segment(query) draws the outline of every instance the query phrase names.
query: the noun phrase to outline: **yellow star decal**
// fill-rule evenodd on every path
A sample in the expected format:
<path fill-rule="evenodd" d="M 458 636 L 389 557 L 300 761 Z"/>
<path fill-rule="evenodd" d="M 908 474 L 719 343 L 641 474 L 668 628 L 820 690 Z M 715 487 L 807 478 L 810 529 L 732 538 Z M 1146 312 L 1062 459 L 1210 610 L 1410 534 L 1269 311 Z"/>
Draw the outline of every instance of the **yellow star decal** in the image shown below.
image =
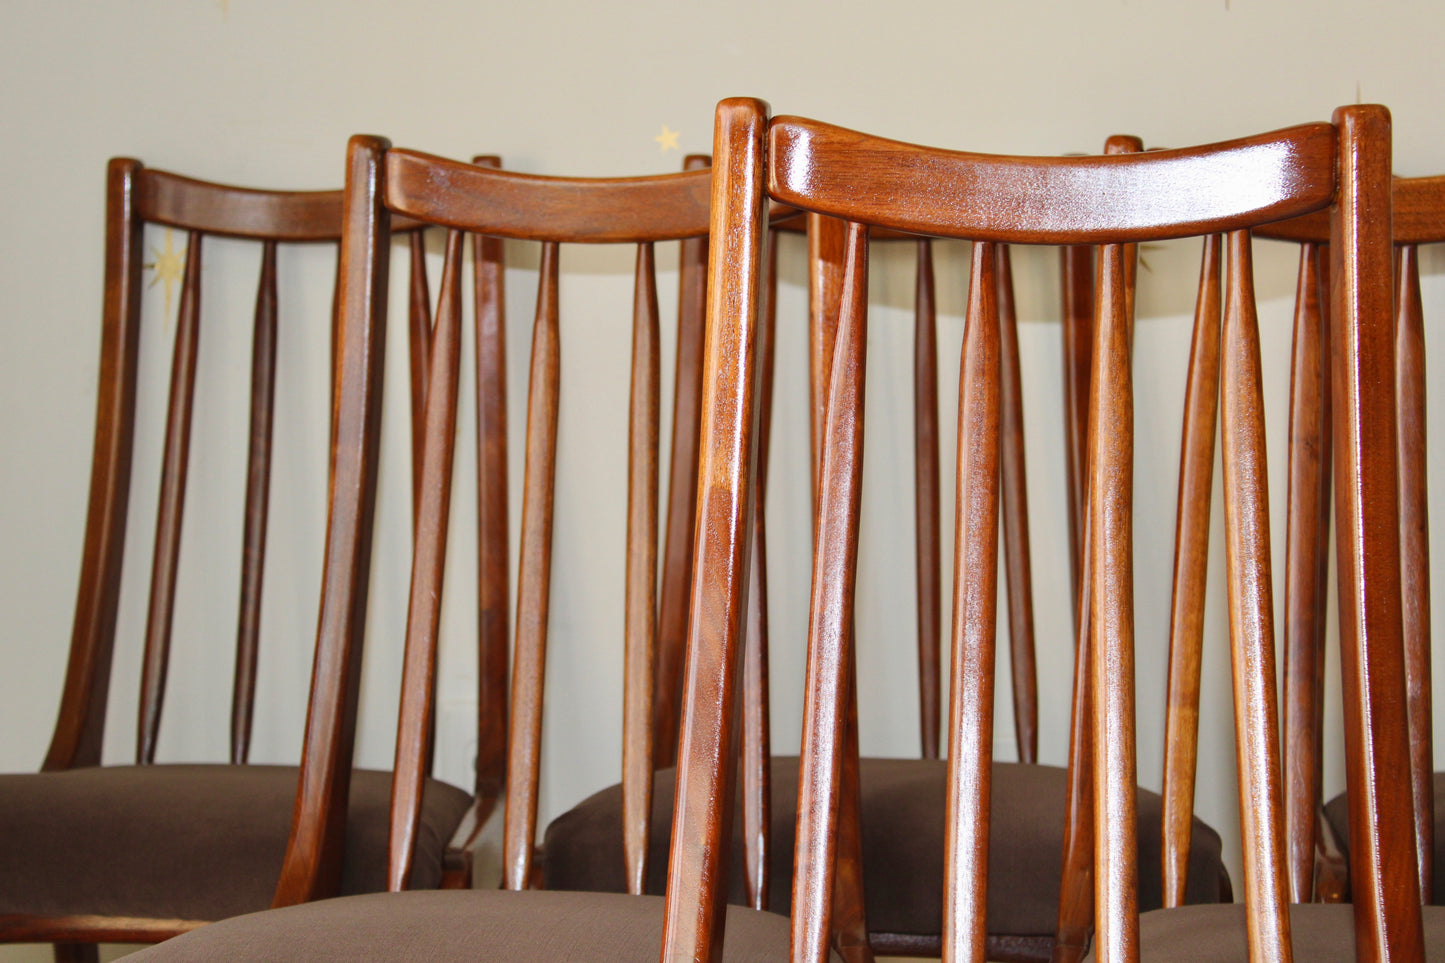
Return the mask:
<path fill-rule="evenodd" d="M 143 266 L 156 272 L 149 286 L 153 287 L 156 283 L 164 283 L 165 317 L 170 319 L 173 294 L 173 286 L 183 279 L 185 263 L 185 253 L 175 250 L 173 233 L 171 229 L 167 228 L 164 235 L 164 250 L 158 250 L 153 247 L 152 252 L 155 260 Z"/>
<path fill-rule="evenodd" d="M 659 144 L 660 151 L 664 152 L 668 150 L 681 150 L 678 142 L 679 132 L 671 129 L 664 123 L 661 133 L 652 139 Z"/>

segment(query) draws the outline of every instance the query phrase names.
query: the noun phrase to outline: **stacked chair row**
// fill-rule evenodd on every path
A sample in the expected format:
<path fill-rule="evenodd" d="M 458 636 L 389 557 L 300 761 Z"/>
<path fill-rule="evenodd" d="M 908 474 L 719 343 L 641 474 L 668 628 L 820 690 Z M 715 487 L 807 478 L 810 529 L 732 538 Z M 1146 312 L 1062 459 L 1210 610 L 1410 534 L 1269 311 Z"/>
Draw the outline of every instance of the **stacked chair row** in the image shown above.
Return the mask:
<path fill-rule="evenodd" d="M 340 229 L 284 239 L 341 238 L 335 407 L 326 566 L 304 761 L 277 778 L 296 799 L 290 834 L 241 905 L 119 907 L 61 880 L 55 904 L 0 907 L 0 936 L 56 942 L 159 938 L 270 904 L 280 907 L 200 929 L 143 953 L 155 959 L 821 959 L 869 960 L 874 949 L 974 959 L 1078 959 L 1090 941 L 1110 961 L 1204 945 L 1222 958 L 1283 959 L 1310 940 L 1342 959 L 1418 958 L 1435 918 L 1420 911 L 1426 826 L 1415 797 L 1382 774 L 1428 767 L 1428 676 L 1407 670 L 1402 619 L 1400 478 L 1423 478 L 1423 438 L 1397 448 L 1388 115 L 1382 108 L 1342 108 L 1334 121 L 1209 147 L 1144 153 L 1126 138 L 1101 157 L 1047 159 L 964 154 L 882 140 L 735 100 L 719 105 L 713 167 L 653 178 L 582 180 L 522 175 L 352 139 Z M 569 242 L 637 244 L 629 429 L 623 781 L 550 827 L 540 865 L 535 852 L 559 387 L 558 248 Z M 947 761 L 939 761 L 938 630 L 923 613 L 939 611 L 937 432 L 930 260 L 921 243 L 918 366 L 920 625 L 925 760 L 859 760 L 852 614 L 861 494 L 869 238 L 957 237 L 975 242 L 960 377 Z M 1309 658 L 1306 712 L 1317 713 L 1328 449 L 1333 444 L 1345 689 L 1353 911 L 1285 912 L 1314 859 L 1313 822 L 1286 835 L 1274 674 L 1268 499 L 1249 238 L 1253 227 L 1306 245 L 1290 433 L 1314 467 L 1290 465 L 1289 644 Z M 1134 244 L 1186 236 L 1206 237 L 1187 394 L 1171 648 L 1170 754 L 1162 797 L 1137 790 L 1133 679 L 1131 330 Z M 1078 639 L 1069 769 L 1035 765 L 1021 405 L 1008 244 L 1064 245 L 1067 403 Z M 816 487 L 814 568 L 802 753 L 796 764 L 769 756 L 764 521 L 774 333 L 768 233 L 803 226 L 809 231 Z M 378 467 L 381 382 L 391 235 L 443 227 L 446 255 L 433 328 L 418 241 L 412 287 L 415 545 L 394 773 L 353 775 L 350 767 Z M 477 308 L 483 690 L 477 788 L 472 799 L 429 781 L 439 612 L 455 437 L 465 235 L 472 235 Z M 47 762 L 67 776 L 98 772 L 99 752 L 128 476 L 138 261 L 110 281 L 87 567 L 66 700 L 93 711 L 62 716 L 84 749 Z M 1203 575 L 1217 400 L 1221 398 L 1228 570 L 1245 852 L 1244 907 L 1177 908 L 1231 897 L 1215 833 L 1191 818 Z M 501 238 L 543 244 L 528 397 L 524 492 L 510 691 L 503 695 L 508 627 Z M 180 466 L 157 545 L 179 530 L 202 231 L 259 236 L 208 220 L 206 204 L 163 203 L 169 177 L 118 162 L 112 169 L 112 263 L 148 218 L 194 231 L 183 308 L 166 461 Z M 685 241 L 664 584 L 658 591 L 659 327 L 652 244 Z M 1001 517 L 1009 584 L 1020 764 L 992 760 L 997 561 Z M 500 793 L 505 793 L 504 892 L 400 893 L 470 882 L 464 851 Z M 152 766 L 167 641 L 161 624 L 143 714 L 138 783 L 177 767 Z M 265 477 L 268 366 L 258 361 L 252 474 Z M 256 344 L 274 327 L 274 267 L 263 268 Z M 354 878 L 363 815 L 385 871 Z M 249 714 L 254 640 L 238 655 L 238 720 Z M 1309 819 L 1318 797 L 1318 728 L 1288 750 L 1311 756 Z M 1333 298 L 1322 296 L 1317 250 L 1329 242 Z M 48 775 L 6 777 L 0 795 L 27 793 Z M 174 542 L 165 543 L 155 584 L 174 584 Z M 1425 600 L 1423 544 L 1405 594 Z M 97 788 L 95 808 L 122 817 L 111 788 Z M 390 805 L 362 806 L 370 777 Z"/>

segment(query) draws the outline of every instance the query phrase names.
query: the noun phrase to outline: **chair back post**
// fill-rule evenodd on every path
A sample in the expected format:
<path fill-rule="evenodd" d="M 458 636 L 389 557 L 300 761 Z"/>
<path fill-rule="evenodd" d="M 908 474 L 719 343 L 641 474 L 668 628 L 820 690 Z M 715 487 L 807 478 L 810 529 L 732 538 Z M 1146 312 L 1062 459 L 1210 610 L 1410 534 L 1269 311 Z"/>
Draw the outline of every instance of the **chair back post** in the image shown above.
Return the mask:
<path fill-rule="evenodd" d="M 47 771 L 97 765 L 100 761 L 114 642 L 129 499 L 140 334 L 141 256 L 143 222 L 137 213 L 137 183 L 144 165 L 130 158 L 112 158 L 107 169 L 106 260 L 99 385 L 91 480 L 82 564 L 69 659 L 57 723 L 42 769 Z"/>
<path fill-rule="evenodd" d="M 736 763 L 735 745 L 744 619 L 747 611 L 748 534 L 754 503 L 758 409 L 756 402 L 756 334 L 766 227 L 764 172 L 767 105 L 756 99 L 731 99 L 718 105 L 714 137 L 707 327 L 698 474 L 698 505 L 676 804 L 674 809 L 662 960 L 721 960 Z"/>
<path fill-rule="evenodd" d="M 389 215 L 384 206 L 381 162 L 389 143 L 382 138 L 357 134 L 349 143 L 341 272 L 339 387 L 335 402 L 335 439 L 318 631 L 296 809 L 273 905 L 283 906 L 332 894 L 339 884 L 354 741 L 363 634 L 367 600 L 378 462 L 390 238 Z"/>

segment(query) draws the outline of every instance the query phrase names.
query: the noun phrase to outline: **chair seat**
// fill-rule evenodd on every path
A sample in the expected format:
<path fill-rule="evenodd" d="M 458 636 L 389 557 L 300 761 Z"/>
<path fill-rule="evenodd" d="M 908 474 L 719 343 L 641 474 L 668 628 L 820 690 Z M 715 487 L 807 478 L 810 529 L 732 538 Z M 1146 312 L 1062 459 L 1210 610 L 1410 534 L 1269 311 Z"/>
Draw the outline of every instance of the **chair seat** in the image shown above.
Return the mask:
<path fill-rule="evenodd" d="M 941 934 L 946 762 L 929 760 L 876 758 L 861 760 L 864 879 L 869 929 L 873 934 L 934 938 Z M 1067 775 L 1064 768 L 996 762 L 993 776 L 987 932 L 1019 937 L 1052 936 L 1057 925 Z M 613 786 L 592 796 L 558 818 L 547 829 L 544 840 L 545 878 L 549 890 L 625 891 L 620 787 Z M 796 757 L 774 757 L 772 769 L 772 851 L 770 909 L 781 914 L 789 911 L 798 773 Z M 1187 892 L 1188 902 L 1217 902 L 1231 893 L 1217 832 L 1195 819 Z M 1159 876 L 1162 799 L 1155 793 L 1139 791 L 1140 908 L 1162 906 L 1162 887 Z M 665 884 L 675 771 L 665 770 L 656 773 L 647 893 L 661 893 Z M 730 903 L 745 904 L 742 873 L 734 871 L 730 879 Z M 734 818 L 732 866 L 742 866 L 741 818 Z"/>
<path fill-rule="evenodd" d="M 143 951 L 130 959 L 159 963 L 171 960 L 197 961 L 275 960 L 392 963 L 470 961 L 503 963 L 593 961 L 656 963 L 661 948 L 664 902 L 660 897 L 594 893 L 479 891 L 412 892 L 332 899 L 253 914 L 212 924 Z M 723 959 L 728 963 L 774 963 L 788 957 L 789 918 L 738 907 L 728 908 Z"/>
<path fill-rule="evenodd" d="M 55 772 L 0 775 L 0 914 L 51 916 L 82 914 L 212 921 L 269 907 L 283 861 L 298 784 L 298 769 L 286 766 L 156 765 L 97 767 Z M 359 770 L 352 776 L 342 893 L 384 891 L 391 773 Z M 471 802 L 467 793 L 435 780 L 427 786 L 414 875 L 416 888 L 435 887 L 440 882 L 444 849 Z"/>
<path fill-rule="evenodd" d="M 1433 884 L 1435 898 L 1431 902 L 1438 905 L 1445 904 L 1445 772 L 1435 772 L 1433 776 L 1434 818 L 1434 861 Z M 1340 794 L 1324 806 L 1325 817 L 1334 831 L 1344 854 L 1348 859 L 1349 838 L 1347 801 L 1345 794 Z"/>
<path fill-rule="evenodd" d="M 1242 903 L 1210 906 L 1189 906 L 1140 914 L 1140 959 L 1152 963 L 1248 963 L 1245 907 Z M 1352 963 L 1356 960 L 1352 905 L 1344 904 L 1294 904 L 1289 907 L 1294 963 Z M 1424 930 L 1427 960 L 1445 961 L 1445 908 L 1425 907 Z M 1084 959 L 1090 963 L 1095 959 L 1093 949 Z"/>

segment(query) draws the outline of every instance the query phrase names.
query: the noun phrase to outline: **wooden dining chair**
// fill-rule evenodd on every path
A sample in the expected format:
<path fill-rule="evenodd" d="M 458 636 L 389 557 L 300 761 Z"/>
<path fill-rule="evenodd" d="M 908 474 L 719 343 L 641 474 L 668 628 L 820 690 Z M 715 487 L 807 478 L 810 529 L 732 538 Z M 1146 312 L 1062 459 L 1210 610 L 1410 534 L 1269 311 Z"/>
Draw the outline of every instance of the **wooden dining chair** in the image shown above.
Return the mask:
<path fill-rule="evenodd" d="M 1320 821 L 1325 597 L 1329 493 L 1331 488 L 1328 305 L 1330 225 L 1326 216 L 1315 214 L 1261 227 L 1257 235 L 1300 244 L 1291 392 L 1289 484 L 1291 489 L 1287 562 L 1284 702 L 1286 819 L 1291 900 L 1348 898 L 1349 819 L 1345 794 L 1326 802 Z M 1445 894 L 1437 874 L 1445 871 L 1445 829 L 1436 822 L 1445 814 L 1445 775 L 1432 773 L 1429 560 L 1427 490 L 1425 349 L 1418 246 L 1445 242 L 1445 176 L 1392 180 L 1395 257 L 1394 347 L 1399 445 L 1399 498 L 1404 634 L 1415 837 L 1421 890 L 1426 903 L 1437 903 Z M 1297 491 L 1301 496 L 1302 510 L 1292 508 Z"/>
<path fill-rule="evenodd" d="M 93 958 L 93 942 L 154 942 L 208 921 L 270 906 L 278 888 L 299 781 L 296 766 L 248 765 L 262 643 L 261 618 L 279 343 L 284 343 L 278 262 L 287 245 L 340 242 L 343 192 L 258 191 L 202 182 L 116 158 L 109 164 L 105 288 L 96 432 L 84 552 L 69 663 L 57 724 L 42 773 L 0 776 L 0 941 L 74 943 L 57 951 L 62 957 Z M 243 538 L 229 761 L 223 764 L 157 764 L 157 751 L 175 607 L 194 398 L 216 379 L 198 363 L 198 343 L 207 325 L 202 319 L 202 250 L 210 237 L 259 242 L 261 265 L 254 324 Z M 144 229 L 148 223 L 188 233 L 169 392 L 142 679 L 135 765 L 101 765 L 126 535 L 142 331 L 141 296 Z M 334 783 L 331 794 L 300 814 L 296 827 L 320 845 L 288 865 L 287 899 L 384 889 L 388 773 L 350 770 Z M 484 814 L 491 801 L 479 772 L 477 796 L 429 779 L 417 886 L 467 885 L 468 855 L 452 838 L 467 811 Z M 396 225 L 411 241 L 419 309 L 426 310 L 420 224 Z M 322 662 L 313 675 L 313 714 L 332 682 L 330 665 Z M 335 313 L 319 323 L 333 330 Z"/>
<path fill-rule="evenodd" d="M 1103 959 L 1135 960 L 1141 949 L 1132 665 L 1132 408 L 1124 243 L 1203 234 L 1228 234 L 1222 357 L 1228 534 L 1246 848 L 1245 905 L 1158 910 L 1149 919 L 1248 917 L 1252 959 L 1288 959 L 1272 653 L 1259 375 L 1249 254 L 1249 227 L 1329 207 L 1334 224 L 1336 396 L 1347 415 L 1334 422 L 1340 538 L 1350 795 L 1363 858 L 1352 872 L 1359 899 L 1332 938 L 1367 958 L 1421 958 L 1422 928 L 1413 851 L 1409 790 L 1383 774 L 1406 769 L 1394 430 L 1393 335 L 1389 311 L 1389 119 L 1382 107 L 1343 107 L 1332 124 L 1316 124 L 1205 148 L 1098 158 L 1034 159 L 964 154 L 913 147 L 795 118 L 766 119 L 762 104 L 736 101 L 724 114 L 719 139 L 736 153 L 716 235 L 748 240 L 751 256 L 721 279 L 724 291 L 746 292 L 756 273 L 764 198 L 850 221 L 840 321 L 828 397 L 815 574 L 794 912 L 794 959 L 816 959 L 832 933 L 830 897 L 845 866 L 838 852 L 839 788 L 844 778 L 852 581 L 855 573 L 861 474 L 868 224 L 976 241 L 961 378 L 947 836 L 944 875 L 944 958 L 985 960 L 996 808 L 990 806 L 1001 393 L 997 244 L 1102 244 L 1098 271 L 1085 576 L 1094 700 L 1097 953 Z M 1193 938 L 1194 950 L 1220 942 L 1206 924 Z M 715 785 L 726 788 L 730 767 L 721 758 L 713 766 Z"/>
<path fill-rule="evenodd" d="M 484 947 L 488 959 L 656 959 L 666 939 L 666 958 L 689 958 L 699 925 L 679 910 L 664 916 L 664 899 L 640 894 L 648 874 L 653 752 L 650 743 L 655 644 L 660 357 L 653 243 L 708 236 L 713 174 L 705 169 L 655 177 L 588 180 L 508 174 L 391 147 L 380 138 L 357 136 L 350 145 L 342 343 L 349 357 L 371 358 L 384 337 L 387 221 L 402 216 L 447 227 L 447 254 L 431 356 L 418 549 L 413 565 L 392 813 L 390 893 L 311 903 L 230 920 L 147 951 L 152 959 L 471 959 Z M 434 674 L 456 406 L 463 232 L 542 243 L 528 403 L 524 496 L 508 739 L 503 891 L 405 893 L 415 846 Z M 621 830 L 628 884 L 626 893 L 526 892 L 539 882 L 534 853 L 548 612 L 560 367 L 559 248 L 567 243 L 636 245 L 628 444 L 616 446 L 628 469 L 625 623 L 614 628 L 625 663 L 623 779 L 627 819 Z M 711 425 L 736 421 L 735 373 L 751 370 L 752 356 L 730 331 L 710 334 L 701 367 L 701 454 L 684 719 L 719 681 L 714 652 L 740 645 L 742 548 L 745 465 L 706 441 Z M 358 442 L 339 463 L 332 519 L 366 519 L 375 488 L 377 368 L 354 368 L 340 391 L 342 438 Z M 704 912 L 720 907 L 727 870 L 718 870 L 724 824 L 698 832 L 690 821 L 716 802 L 683 786 L 668 889 L 699 886 L 717 898 L 687 897 L 682 904 Z M 774 960 L 787 951 L 787 918 L 736 907 L 729 910 L 725 960 Z M 353 660 L 354 633 L 322 630 L 324 654 L 346 665 Z M 353 611 L 365 578 L 357 576 L 327 599 L 339 616 Z M 327 562 L 365 569 L 365 560 L 335 543 Z M 691 721 L 683 737 L 682 759 L 696 755 Z M 713 270 L 727 252 L 711 251 Z"/>

